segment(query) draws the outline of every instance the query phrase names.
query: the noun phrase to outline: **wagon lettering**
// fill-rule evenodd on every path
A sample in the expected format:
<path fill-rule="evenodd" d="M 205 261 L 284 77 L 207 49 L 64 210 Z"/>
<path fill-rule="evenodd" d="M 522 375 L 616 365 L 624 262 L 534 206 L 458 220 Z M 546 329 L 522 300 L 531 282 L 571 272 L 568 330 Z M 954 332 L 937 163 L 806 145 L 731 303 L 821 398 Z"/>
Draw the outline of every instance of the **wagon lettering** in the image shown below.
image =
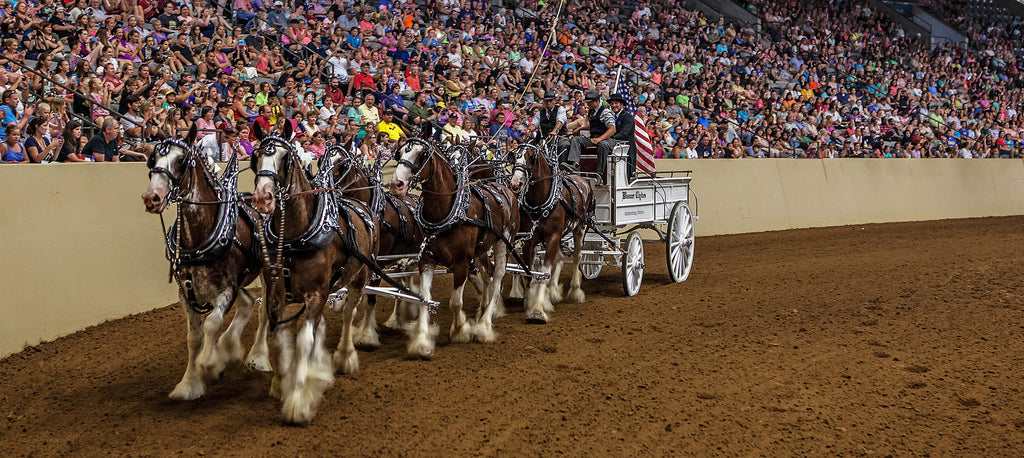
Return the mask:
<path fill-rule="evenodd" d="M 629 199 L 635 200 L 646 199 L 648 194 L 642 191 L 631 191 L 633 192 L 626 191 L 622 191 L 622 196 L 620 197 L 624 200 L 631 200 Z"/>

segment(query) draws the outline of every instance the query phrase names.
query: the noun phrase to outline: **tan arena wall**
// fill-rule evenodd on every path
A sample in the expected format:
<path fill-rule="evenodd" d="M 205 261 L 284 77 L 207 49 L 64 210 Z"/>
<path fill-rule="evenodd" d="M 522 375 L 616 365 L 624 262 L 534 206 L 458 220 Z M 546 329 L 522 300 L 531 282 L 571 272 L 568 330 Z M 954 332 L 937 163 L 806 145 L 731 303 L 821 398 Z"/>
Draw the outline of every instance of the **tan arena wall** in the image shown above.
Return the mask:
<path fill-rule="evenodd" d="M 0 356 L 6 356 L 38 342 L 53 339 L 99 323 L 171 304 L 177 300 L 176 286 L 168 283 L 158 216 L 145 213 L 139 197 L 149 182 L 143 164 L 57 164 L 46 166 L 0 166 L 0 253 L 3 269 L 0 279 L 0 310 L 5 318 L 0 324 Z M 698 236 L 855 224 L 1024 214 L 1024 160 L 884 160 L 872 159 L 814 160 L 659 160 L 659 170 L 692 170 L 700 220 L 696 226 Z M 252 188 L 252 175 L 245 173 L 239 182 L 244 189 Z M 695 268 L 699 269 L 702 257 L 698 251 Z"/>

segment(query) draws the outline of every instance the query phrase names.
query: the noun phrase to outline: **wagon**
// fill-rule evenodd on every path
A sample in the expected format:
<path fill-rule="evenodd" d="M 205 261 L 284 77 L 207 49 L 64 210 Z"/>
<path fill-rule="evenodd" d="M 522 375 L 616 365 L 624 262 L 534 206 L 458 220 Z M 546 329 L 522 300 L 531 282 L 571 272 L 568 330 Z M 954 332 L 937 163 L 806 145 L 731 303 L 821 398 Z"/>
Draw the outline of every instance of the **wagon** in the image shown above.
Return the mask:
<path fill-rule="evenodd" d="M 666 244 L 666 259 L 670 278 L 674 282 L 681 282 L 687 279 L 692 266 L 695 240 L 694 223 L 698 218 L 691 209 L 690 198 L 695 196 L 690 189 L 691 171 L 658 171 L 652 176 L 641 172 L 631 181 L 627 171 L 628 144 L 624 143 L 614 147 L 604 173 L 580 173 L 592 178 L 596 204 L 593 227 L 585 235 L 580 268 L 585 279 L 596 279 L 605 265 L 620 266 L 624 293 L 628 296 L 636 295 L 640 288 L 646 263 L 641 232 L 646 229 L 655 234 Z M 595 160 L 583 156 L 584 168 Z"/>

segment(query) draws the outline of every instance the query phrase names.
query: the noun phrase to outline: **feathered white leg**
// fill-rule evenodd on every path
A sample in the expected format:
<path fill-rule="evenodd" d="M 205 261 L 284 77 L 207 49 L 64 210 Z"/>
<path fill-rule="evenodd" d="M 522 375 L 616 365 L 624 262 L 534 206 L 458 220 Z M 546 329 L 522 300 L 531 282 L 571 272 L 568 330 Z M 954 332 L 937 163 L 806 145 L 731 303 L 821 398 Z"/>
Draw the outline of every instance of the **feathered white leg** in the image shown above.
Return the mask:
<path fill-rule="evenodd" d="M 523 285 L 524 281 L 522 277 L 517 276 L 513 276 L 511 288 L 510 293 L 510 298 L 517 298 L 521 299 L 525 298 L 525 289 Z"/>
<path fill-rule="evenodd" d="M 203 341 L 200 353 L 197 359 L 198 365 L 205 382 L 210 384 L 220 379 L 226 365 L 227 361 L 223 359 L 217 340 L 223 324 L 227 307 L 233 299 L 233 294 L 231 290 L 220 293 L 215 299 L 214 308 L 207 316 L 203 324 Z"/>
<path fill-rule="evenodd" d="M 292 382 L 289 390 L 284 391 L 282 411 L 286 422 L 293 424 L 307 424 L 312 420 L 325 390 L 333 381 L 333 374 L 322 372 L 322 352 L 315 351 L 314 347 L 318 342 L 315 335 L 315 326 L 308 318 L 300 328 L 295 340 L 295 350 L 293 366 L 291 374 Z"/>
<path fill-rule="evenodd" d="M 371 302 L 367 297 L 363 302 L 365 302 L 363 319 L 360 322 L 360 326 L 355 330 L 354 341 L 355 345 L 360 347 L 372 349 L 378 348 L 381 345 L 377 329 L 375 300 Z"/>
<path fill-rule="evenodd" d="M 194 312 L 185 304 L 185 300 L 182 296 L 180 300 L 187 320 L 187 347 L 188 351 L 186 369 L 182 379 L 168 396 L 177 400 L 194 400 L 205 394 L 205 385 L 200 375 L 196 362 L 202 339 L 201 329 L 202 325 L 202 316 Z"/>
<path fill-rule="evenodd" d="M 272 370 L 269 358 L 268 337 L 269 321 L 267 317 L 265 298 L 256 299 L 255 311 L 258 317 L 258 327 L 254 338 L 254 342 L 246 358 L 245 366 L 249 369 L 264 372 Z"/>
<path fill-rule="evenodd" d="M 576 303 L 583 303 L 585 300 L 585 295 L 581 287 L 582 277 L 582 271 L 579 269 L 582 257 L 582 243 L 583 233 L 579 232 L 575 234 L 575 246 L 576 248 L 572 254 L 572 275 L 569 290 L 566 298 L 571 302 Z"/>
<path fill-rule="evenodd" d="M 490 343 L 495 341 L 497 336 L 493 329 L 492 317 L 493 317 L 497 303 L 501 301 L 501 297 L 502 281 L 505 273 L 507 260 L 507 247 L 502 243 L 498 243 L 494 249 L 494 272 L 488 287 L 488 299 L 484 307 L 478 310 L 476 322 L 473 328 L 473 336 L 478 342 L 485 343 Z M 509 233 L 504 235 L 508 237 Z"/>
<path fill-rule="evenodd" d="M 563 263 L 563 257 L 558 244 L 554 244 L 555 248 L 556 254 L 551 266 L 551 277 L 547 284 L 548 290 L 547 289 L 548 301 L 545 310 L 549 312 L 553 311 L 553 305 L 562 301 L 563 297 L 560 283 L 560 279 Z"/>
<path fill-rule="evenodd" d="M 526 323 L 533 324 L 546 324 L 548 320 L 547 312 L 551 309 L 547 292 L 547 282 L 548 280 L 535 280 L 531 281 L 527 296 L 525 301 L 526 313 Z M 538 273 L 545 274 L 551 272 L 551 267 L 546 263 L 541 265 Z"/>
<path fill-rule="evenodd" d="M 241 361 L 244 355 L 240 338 L 242 333 L 252 313 L 254 304 L 253 299 L 245 290 L 239 288 L 235 302 L 235 314 L 230 324 L 218 340 L 218 347 L 221 359 L 228 365 L 238 361 Z"/>
<path fill-rule="evenodd" d="M 407 349 L 407 353 L 413 357 L 429 360 L 433 357 L 435 346 L 434 339 L 438 333 L 436 325 L 430 325 L 430 316 L 427 305 L 420 305 L 416 321 L 413 325 L 409 327 L 408 332 L 410 339 Z M 421 297 L 428 301 L 431 300 L 431 292 L 434 265 L 425 265 L 420 269 L 421 279 Z"/>
<path fill-rule="evenodd" d="M 452 342 L 459 343 L 469 343 L 472 339 L 471 326 L 463 309 L 463 294 L 466 283 L 464 283 L 453 290 L 449 303 L 449 309 L 452 315 L 452 323 L 449 336 Z M 486 295 L 486 286 L 484 291 Z"/>
<path fill-rule="evenodd" d="M 283 398 L 284 394 L 292 390 L 294 383 L 292 374 L 294 358 L 294 340 L 291 330 L 285 325 L 278 325 L 274 331 L 270 334 L 272 366 L 274 370 L 270 390 L 270 396 L 276 398 Z"/>
<path fill-rule="evenodd" d="M 342 309 L 342 332 L 337 349 L 334 354 L 334 361 L 335 369 L 344 374 L 351 374 L 357 372 L 359 367 L 357 354 L 354 343 L 354 334 L 355 332 L 353 320 L 357 306 L 363 297 L 362 289 L 349 291 Z"/>

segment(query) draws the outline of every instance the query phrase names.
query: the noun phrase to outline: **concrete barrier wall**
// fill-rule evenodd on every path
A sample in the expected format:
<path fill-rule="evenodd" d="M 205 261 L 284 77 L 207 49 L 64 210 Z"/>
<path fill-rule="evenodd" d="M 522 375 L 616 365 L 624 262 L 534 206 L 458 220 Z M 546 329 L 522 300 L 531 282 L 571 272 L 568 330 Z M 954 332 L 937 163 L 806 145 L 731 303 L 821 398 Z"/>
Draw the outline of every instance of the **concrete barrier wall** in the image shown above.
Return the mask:
<path fill-rule="evenodd" d="M 0 167 L 0 253 L 3 269 L 0 278 L 0 355 L 8 355 L 43 340 L 49 340 L 109 320 L 171 304 L 177 300 L 176 286 L 168 283 L 158 216 L 145 213 L 139 197 L 149 181 L 143 164 L 65 165 Z M 692 170 L 699 222 L 696 227 L 699 236 L 853 224 L 1024 214 L 1024 160 L 805 160 L 783 159 L 779 160 L 659 160 L 659 170 Z M 252 189 L 252 176 L 246 173 L 240 181 L 243 188 Z"/>
<path fill-rule="evenodd" d="M 105 321 L 167 305 L 177 300 L 177 286 L 168 283 L 168 265 L 164 258 L 159 217 L 145 213 L 140 196 L 149 182 L 143 164 L 55 164 L 51 165 L 0 165 L 0 253 L 3 269 L 0 279 L 0 306 L 4 319 L 0 321 L 0 356 L 20 351 L 24 345 L 59 337 Z"/>
<path fill-rule="evenodd" d="M 847 159 L 839 160 L 672 160 L 658 161 L 658 170 L 693 170 L 692 186 L 697 196 L 699 221 L 696 226 L 698 236 L 853 224 L 927 220 L 1024 214 L 1024 161 L 1016 159 L 982 160 Z"/>

